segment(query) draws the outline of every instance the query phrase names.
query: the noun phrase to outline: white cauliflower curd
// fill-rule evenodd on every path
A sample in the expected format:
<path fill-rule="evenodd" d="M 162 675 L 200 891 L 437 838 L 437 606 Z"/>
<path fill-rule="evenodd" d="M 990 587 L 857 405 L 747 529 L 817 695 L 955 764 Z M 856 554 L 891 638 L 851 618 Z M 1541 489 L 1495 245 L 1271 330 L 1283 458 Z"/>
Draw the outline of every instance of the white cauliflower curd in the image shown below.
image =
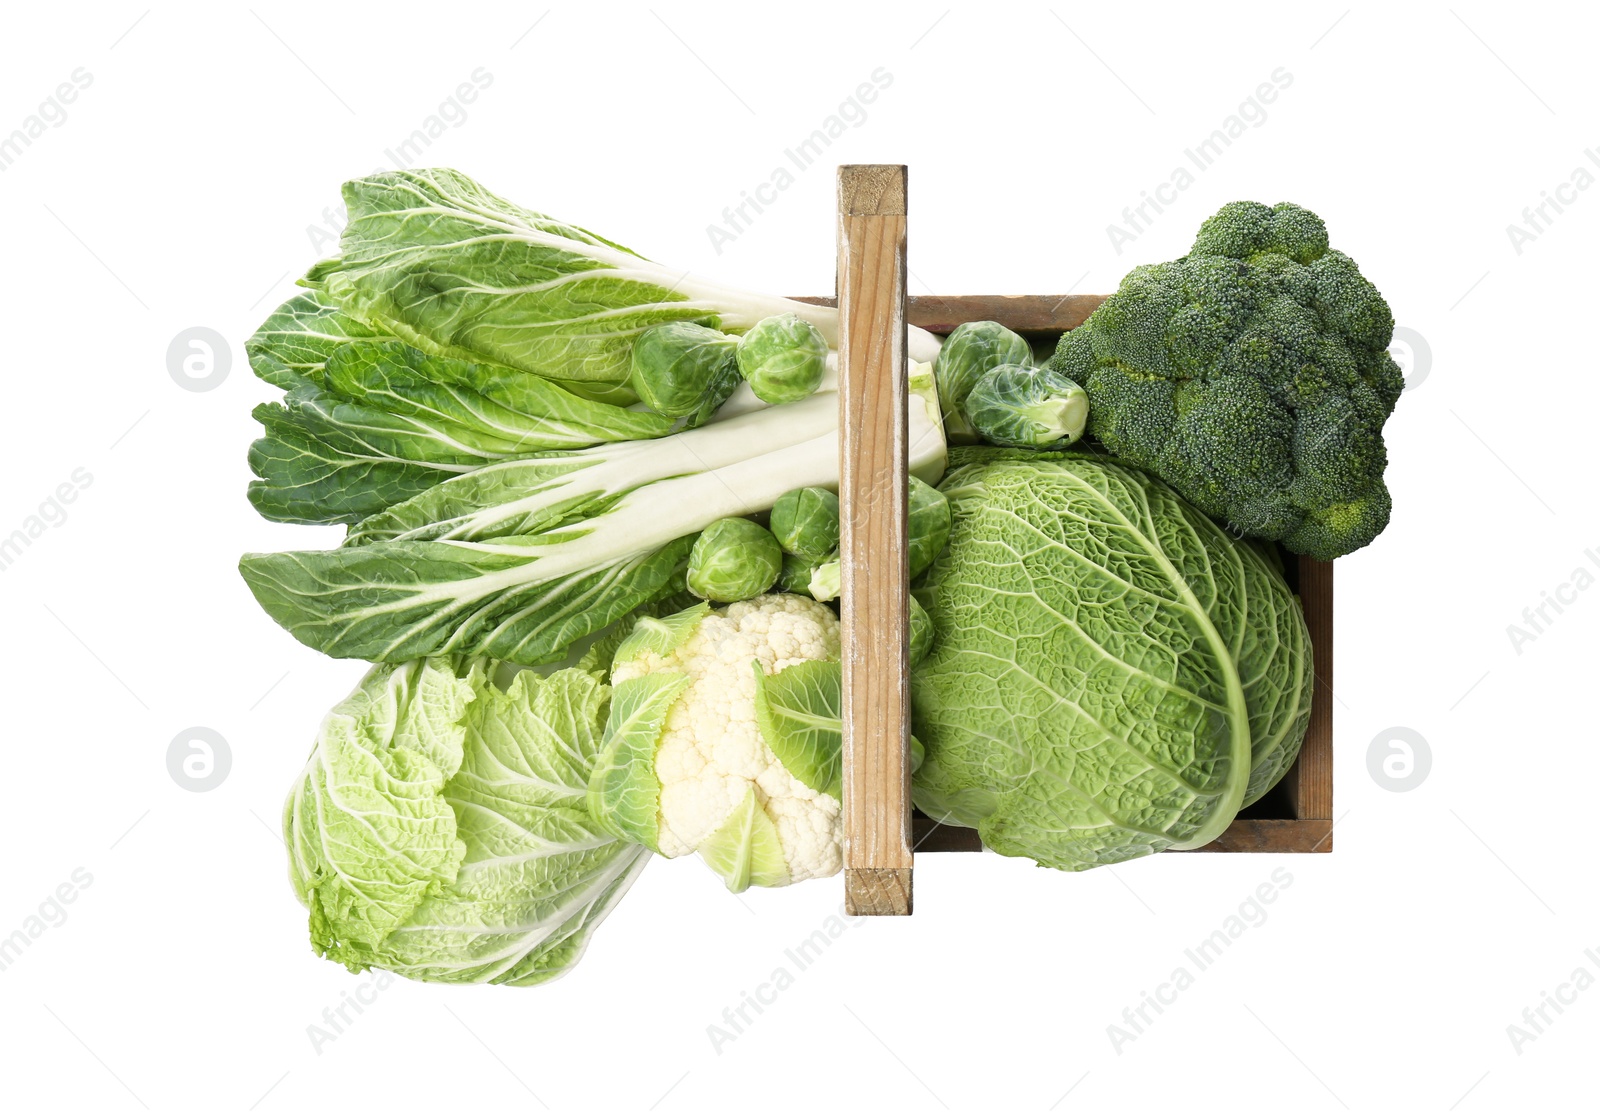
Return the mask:
<path fill-rule="evenodd" d="M 653 783 L 648 783 L 635 747 L 631 781 L 657 785 L 654 849 L 671 858 L 697 852 L 738 891 L 751 884 L 773 886 L 833 875 L 841 869 L 841 807 L 838 798 L 808 787 L 785 767 L 763 737 L 757 711 L 757 663 L 767 677 L 806 661 L 839 661 L 840 624 L 828 606 L 795 594 L 768 594 L 714 611 L 702 605 L 667 619 L 645 619 L 619 650 L 611 675 L 616 694 L 608 738 L 631 734 L 637 739 L 651 731 L 649 704 L 629 699 L 649 686 L 649 696 L 666 707 L 654 714 L 660 730 L 653 737 Z M 637 789 L 609 796 L 624 800 Z M 622 768 L 615 759 L 601 764 Z M 613 791 L 627 783 L 610 782 Z"/>

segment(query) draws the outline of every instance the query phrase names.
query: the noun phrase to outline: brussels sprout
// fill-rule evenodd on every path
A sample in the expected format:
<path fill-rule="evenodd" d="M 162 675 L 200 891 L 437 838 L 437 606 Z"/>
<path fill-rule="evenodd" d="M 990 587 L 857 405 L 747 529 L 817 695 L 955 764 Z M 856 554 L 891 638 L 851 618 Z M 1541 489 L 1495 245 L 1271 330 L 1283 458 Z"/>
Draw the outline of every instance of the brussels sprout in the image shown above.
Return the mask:
<path fill-rule="evenodd" d="M 977 442 L 977 433 L 968 418 L 967 403 L 971 391 L 981 378 L 996 366 L 1007 364 L 1027 364 L 1033 360 L 1031 346 L 1020 336 L 992 320 L 960 324 L 944 341 L 934 365 L 934 374 L 948 441 L 954 442 Z"/>
<path fill-rule="evenodd" d="M 953 521 L 946 496 L 914 475 L 909 477 L 908 510 L 908 556 L 910 577 L 914 579 L 925 571 L 945 549 Z"/>
<path fill-rule="evenodd" d="M 814 564 L 798 556 L 786 553 L 784 557 L 778 583 L 782 590 L 794 594 L 808 595 Z"/>
<path fill-rule="evenodd" d="M 951 528 L 951 517 L 948 500 L 942 493 L 913 475 L 908 478 L 908 565 L 910 577 L 914 579 L 925 571 L 944 550 Z M 813 567 L 808 589 L 813 598 L 824 602 L 837 599 L 840 593 L 841 575 L 839 557 L 835 554 Z"/>
<path fill-rule="evenodd" d="M 772 534 L 753 521 L 735 517 L 713 521 L 696 539 L 689 558 L 687 584 L 689 591 L 703 599 L 725 602 L 734 602 L 748 599 L 767 591 L 778 577 L 782 568 L 782 551 Z"/>
<path fill-rule="evenodd" d="M 842 575 L 841 570 L 841 561 L 837 555 L 812 569 L 810 581 L 807 589 L 810 595 L 819 602 L 830 602 L 838 599 L 840 595 Z"/>
<path fill-rule="evenodd" d="M 737 358 L 739 370 L 757 397 L 771 404 L 787 403 L 802 400 L 816 391 L 825 374 L 828 345 L 818 329 L 792 313 L 783 313 L 760 320 L 738 341 Z"/>
<path fill-rule="evenodd" d="M 735 355 L 730 355 L 712 375 L 706 386 L 706 390 L 699 408 L 684 418 L 684 427 L 690 429 L 699 427 L 708 422 L 739 386 L 741 379 Z"/>
<path fill-rule="evenodd" d="M 773 507 L 770 518 L 771 530 L 784 550 L 814 564 L 820 563 L 839 551 L 840 527 L 839 500 L 833 492 L 820 487 L 806 487 L 785 493 Z"/>
<path fill-rule="evenodd" d="M 1017 364 L 998 365 L 977 382 L 967 399 L 966 410 L 972 425 L 987 442 L 1000 446 L 1059 451 L 1077 441 L 1083 433 L 1090 408 L 1087 394 L 1078 384 L 1054 370 Z"/>
<path fill-rule="evenodd" d="M 695 417 L 702 422 L 737 388 L 737 338 L 697 323 L 677 321 L 654 325 L 639 334 L 632 351 L 631 385 L 641 400 L 653 410 L 668 417 Z"/>
<path fill-rule="evenodd" d="M 909 665 L 914 667 L 923 660 L 931 649 L 934 637 L 934 627 L 930 616 L 914 596 L 910 599 L 909 640 Z"/>

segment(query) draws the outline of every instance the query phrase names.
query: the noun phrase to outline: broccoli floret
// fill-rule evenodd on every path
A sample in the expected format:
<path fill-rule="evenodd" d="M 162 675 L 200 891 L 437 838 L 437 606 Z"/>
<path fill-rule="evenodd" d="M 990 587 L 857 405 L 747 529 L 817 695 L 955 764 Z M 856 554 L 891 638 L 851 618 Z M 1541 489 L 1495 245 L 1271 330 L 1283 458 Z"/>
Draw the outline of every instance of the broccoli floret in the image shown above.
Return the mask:
<path fill-rule="evenodd" d="M 1387 351 L 1395 325 L 1387 302 L 1347 255 L 1329 249 L 1326 227 L 1315 214 L 1297 205 L 1234 202 L 1203 223 L 1190 254 L 1173 262 L 1137 267 L 1081 327 L 1064 335 L 1049 365 L 1082 385 L 1090 399 L 1089 434 L 1113 454 L 1162 477 L 1193 504 L 1242 533 L 1281 542 L 1293 551 L 1327 561 L 1365 546 L 1387 526 L 1392 501 L 1382 478 L 1387 459 L 1381 431 L 1404 386 L 1400 370 Z"/>

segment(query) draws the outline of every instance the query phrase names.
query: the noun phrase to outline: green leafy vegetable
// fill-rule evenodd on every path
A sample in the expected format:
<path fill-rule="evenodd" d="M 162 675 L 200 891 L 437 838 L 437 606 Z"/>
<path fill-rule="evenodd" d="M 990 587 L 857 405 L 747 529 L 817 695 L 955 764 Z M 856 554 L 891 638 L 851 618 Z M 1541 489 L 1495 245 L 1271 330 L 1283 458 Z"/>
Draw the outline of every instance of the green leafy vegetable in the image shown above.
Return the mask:
<path fill-rule="evenodd" d="M 948 500 L 942 492 L 913 475 L 908 479 L 908 566 L 911 578 L 915 579 L 930 567 L 945 548 L 951 530 L 951 514 Z"/>
<path fill-rule="evenodd" d="M 671 706 L 691 683 L 688 673 L 673 670 L 649 673 L 618 681 L 601 748 L 587 786 L 586 803 L 592 817 L 609 833 L 659 852 L 663 851 L 657 825 L 661 787 L 655 772 L 655 752 Z"/>
<path fill-rule="evenodd" d="M 935 638 L 935 633 L 931 618 L 919 601 L 914 597 L 909 600 L 909 665 L 913 668 L 924 660 L 931 648 Z"/>
<path fill-rule="evenodd" d="M 769 675 L 755 662 L 755 708 L 763 739 L 784 766 L 806 786 L 836 798 L 842 797 L 841 745 L 842 741 L 840 664 L 835 661 L 808 661 L 795 664 Z"/>
<path fill-rule="evenodd" d="M 932 564 L 945 547 L 950 531 L 951 517 L 946 496 L 913 474 L 908 480 L 908 566 L 911 578 L 917 578 Z M 810 567 L 809 575 L 800 586 L 819 602 L 834 601 L 840 596 L 842 573 L 836 542 L 831 555 Z M 798 582 L 801 576 L 797 568 L 791 575 Z"/>
<path fill-rule="evenodd" d="M 823 381 L 829 348 L 828 342 L 816 327 L 791 312 L 767 317 L 756 324 L 739 340 L 737 359 L 740 372 L 758 398 L 771 403 L 787 403 L 802 400 L 816 391 Z"/>
<path fill-rule="evenodd" d="M 763 808 L 754 786 L 750 786 L 723 824 L 696 849 L 708 867 L 721 876 L 729 892 L 741 893 L 750 886 L 774 887 L 787 885 L 790 881 L 781 839 L 776 824 Z"/>
<path fill-rule="evenodd" d="M 671 322 L 650 327 L 640 334 L 632 350 L 630 384 L 642 402 L 666 417 L 696 417 L 702 422 L 718 409 L 738 385 L 740 380 L 735 354 L 738 338 L 692 322 Z"/>
<path fill-rule="evenodd" d="M 668 434 L 674 422 L 667 417 L 595 402 L 568 393 L 550 382 L 502 367 L 429 356 L 394 340 L 345 341 L 328 352 L 320 367 L 307 365 L 308 348 L 281 329 L 256 345 L 258 367 L 270 373 L 299 361 L 299 378 L 282 402 L 259 405 L 253 414 L 267 431 L 251 448 L 250 465 L 257 475 L 248 492 L 259 513 L 272 520 L 306 523 L 352 523 L 424 491 L 436 483 L 488 464 L 552 450 L 584 448 L 611 441 L 649 439 Z"/>
<path fill-rule="evenodd" d="M 299 293 L 274 310 L 245 344 L 246 353 L 254 373 L 265 382 L 286 390 L 295 388 L 307 382 L 320 383 L 322 371 L 332 353 L 349 341 L 390 341 L 393 337 L 380 328 L 369 325 L 344 313 L 337 302 L 323 291 L 311 290 Z"/>
<path fill-rule="evenodd" d="M 327 551 L 245 555 L 239 567 L 260 604 L 299 640 L 332 656 L 396 662 L 446 652 L 490 656 L 532 665 L 563 659 L 571 645 L 683 583 L 683 567 L 696 534 L 717 519 L 767 511 L 782 494 L 798 486 L 838 484 L 837 401 L 829 394 L 740 416 L 663 439 L 623 443 L 496 464 L 454 477 L 355 525 L 342 548 Z M 930 404 L 917 395 L 911 413 L 913 467 L 935 473 L 943 466 L 944 451 Z"/>
<path fill-rule="evenodd" d="M 1081 438 L 1088 416 L 1088 398 L 1083 389 L 1069 379 L 1052 370 L 1022 365 L 997 365 L 974 385 L 965 405 L 970 422 L 982 438 L 992 445 L 1047 450 L 1061 450 Z"/>
<path fill-rule="evenodd" d="M 498 667 L 476 661 L 458 673 L 443 658 L 373 669 L 324 722 L 314 753 L 285 806 L 284 825 L 293 886 L 310 913 L 311 941 L 318 953 L 355 971 L 380 967 L 414 979 L 527 986 L 557 978 L 578 962 L 592 933 L 641 872 L 649 852 L 601 832 L 585 809 L 587 783 L 610 693 L 597 674 L 568 668 L 546 678 L 520 671 L 503 690 L 492 682 Z"/>
<path fill-rule="evenodd" d="M 839 498 L 833 491 L 818 487 L 806 487 L 785 493 L 773 506 L 770 519 L 772 532 L 785 551 L 813 564 L 820 563 L 839 551 Z"/>
<path fill-rule="evenodd" d="M 778 583 L 781 590 L 796 594 L 808 594 L 813 565 L 800 557 L 786 553 L 783 558 L 783 563 Z"/>
<path fill-rule="evenodd" d="M 968 418 L 966 409 L 968 396 L 981 378 L 995 367 L 1008 364 L 1031 364 L 1033 360 L 1031 346 L 1019 335 L 994 321 L 980 321 L 961 324 L 947 337 L 934 364 L 934 374 L 945 421 L 947 436 L 952 443 L 974 443 L 979 436 Z"/>
<path fill-rule="evenodd" d="M 836 798 L 842 797 L 842 672 L 839 662 L 802 662 L 770 675 L 757 670 L 756 710 L 763 737 L 784 766 L 811 788 L 821 790 Z M 924 763 L 925 747 L 914 735 L 908 737 L 909 763 L 913 773 Z M 918 610 L 913 599 L 913 617 Z"/>
<path fill-rule="evenodd" d="M 632 403 L 631 351 L 637 335 L 654 324 L 681 320 L 739 333 L 772 314 L 793 313 L 815 325 L 830 345 L 838 338 L 836 310 L 738 291 L 656 264 L 603 237 L 507 201 L 449 168 L 381 172 L 345 183 L 342 193 L 349 217 L 338 256 L 315 265 L 302 283 L 323 290 L 346 314 L 429 353 L 503 365 L 547 378 L 579 395 L 616 404 Z M 930 335 L 912 328 L 909 348 L 915 360 L 930 360 L 937 347 Z"/>
<path fill-rule="evenodd" d="M 782 550 L 773 535 L 756 523 L 740 516 L 713 521 L 697 538 L 690 554 L 687 576 L 687 588 L 702 599 L 731 602 L 752 598 L 769 589 L 781 574 Z"/>
<path fill-rule="evenodd" d="M 976 450 L 963 454 L 943 485 L 955 515 L 951 542 L 920 591 L 938 634 L 932 650 L 913 674 L 914 716 L 928 755 L 914 786 L 915 801 L 928 815 L 977 828 L 989 849 L 1077 871 L 1171 848 L 1201 847 L 1221 833 L 1239 809 L 1279 780 L 1297 753 L 1308 722 L 1313 672 L 1304 619 L 1275 562 L 1259 545 L 1231 536 L 1160 483 L 1136 470 L 1095 458 Z"/>
<path fill-rule="evenodd" d="M 1388 351 L 1394 324 L 1388 304 L 1347 255 L 1329 249 L 1327 229 L 1317 215 L 1292 204 L 1230 203 L 1204 223 L 1188 256 L 1172 262 L 1136 268 L 1081 327 L 1064 335 L 1050 365 L 1083 385 L 1090 398 L 1090 434 L 1113 454 L 1160 476 L 1196 506 L 1245 535 L 1281 542 L 1292 551 L 1327 561 L 1365 546 L 1383 530 L 1391 513 L 1391 497 L 1382 477 L 1388 459 L 1381 431 L 1404 386 L 1400 371 Z"/>
<path fill-rule="evenodd" d="M 607 662 L 631 662 L 650 652 L 664 658 L 685 641 L 699 626 L 712 609 L 708 603 L 702 601 L 693 603 L 675 612 L 654 617 L 640 617 L 613 651 L 613 658 Z"/>
<path fill-rule="evenodd" d="M 915 474 L 908 479 L 908 566 L 913 579 L 930 566 L 945 547 L 950 528 L 950 514 L 946 497 Z M 820 602 L 829 602 L 840 598 L 842 572 L 835 534 L 829 555 L 815 562 L 798 559 L 792 564 L 785 560 L 783 576 L 785 590 L 804 591 Z M 817 507 L 809 511 L 799 498 L 785 495 L 791 504 L 780 519 L 777 507 L 773 510 L 774 529 L 791 531 L 796 543 L 801 543 L 792 526 L 808 525 L 826 521 L 825 503 L 818 500 Z M 821 543 L 822 536 L 819 532 L 805 542 L 805 547 L 812 548 Z M 836 504 L 832 524 L 837 525 Z"/>
<path fill-rule="evenodd" d="M 808 593 L 818 602 L 829 602 L 839 599 L 842 579 L 841 560 L 837 555 L 822 563 L 813 568 L 807 586 Z"/>

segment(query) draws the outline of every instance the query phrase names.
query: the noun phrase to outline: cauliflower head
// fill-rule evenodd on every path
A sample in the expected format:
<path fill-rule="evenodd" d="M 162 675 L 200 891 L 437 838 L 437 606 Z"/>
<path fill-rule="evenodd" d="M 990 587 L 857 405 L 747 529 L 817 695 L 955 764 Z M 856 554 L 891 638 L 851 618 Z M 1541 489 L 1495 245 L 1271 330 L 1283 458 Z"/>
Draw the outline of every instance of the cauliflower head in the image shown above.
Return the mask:
<path fill-rule="evenodd" d="M 589 791 L 591 811 L 613 835 L 638 842 L 669 858 L 696 852 L 737 892 L 751 885 L 776 886 L 836 874 L 842 865 L 840 801 L 834 794 L 813 789 L 792 772 L 764 736 L 758 711 L 762 681 L 805 662 L 839 662 L 840 624 L 829 607 L 804 596 L 772 593 L 715 610 L 702 603 L 664 619 L 642 618 L 617 651 L 612 667 L 613 705 Z"/>
<path fill-rule="evenodd" d="M 1390 517 L 1391 497 L 1382 477 L 1388 459 L 1381 431 L 1403 388 L 1402 375 L 1388 350 L 1395 322 L 1386 301 L 1346 254 L 1329 249 L 1327 229 L 1317 215 L 1295 204 L 1229 203 L 1203 224 L 1189 254 L 1179 260 L 1136 268 L 1081 327 L 1064 334 L 1050 366 L 1081 384 L 1090 396 L 1089 433 L 1113 455 L 1155 473 L 1203 511 L 1249 536 L 1280 541 L 1290 550 L 1327 561 L 1364 546 L 1382 531 Z"/>

